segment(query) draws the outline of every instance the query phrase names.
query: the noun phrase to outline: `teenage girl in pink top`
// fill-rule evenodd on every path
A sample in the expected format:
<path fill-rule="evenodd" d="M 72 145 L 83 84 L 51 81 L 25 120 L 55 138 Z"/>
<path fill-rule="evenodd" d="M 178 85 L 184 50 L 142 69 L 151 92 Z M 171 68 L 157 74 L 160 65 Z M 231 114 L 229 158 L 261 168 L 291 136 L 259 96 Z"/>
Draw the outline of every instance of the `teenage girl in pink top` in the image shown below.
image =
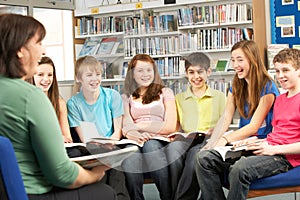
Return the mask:
<path fill-rule="evenodd" d="M 171 199 L 172 194 L 171 185 L 168 168 L 168 163 L 165 152 L 165 148 L 168 143 L 160 140 L 150 139 L 154 136 L 165 136 L 171 133 L 175 132 L 177 120 L 175 98 L 173 92 L 170 88 L 166 88 L 159 75 L 158 70 L 154 61 L 149 55 L 143 54 L 138 54 L 130 61 L 125 80 L 123 99 L 124 107 L 123 134 L 126 138 L 134 140 L 140 143 L 144 143 L 143 147 L 139 148 L 139 152 L 130 157 L 123 162 L 122 166 L 126 176 L 127 186 L 131 198 L 136 200 L 143 199 L 143 191 L 144 173 L 149 172 L 159 191 L 161 200 Z"/>

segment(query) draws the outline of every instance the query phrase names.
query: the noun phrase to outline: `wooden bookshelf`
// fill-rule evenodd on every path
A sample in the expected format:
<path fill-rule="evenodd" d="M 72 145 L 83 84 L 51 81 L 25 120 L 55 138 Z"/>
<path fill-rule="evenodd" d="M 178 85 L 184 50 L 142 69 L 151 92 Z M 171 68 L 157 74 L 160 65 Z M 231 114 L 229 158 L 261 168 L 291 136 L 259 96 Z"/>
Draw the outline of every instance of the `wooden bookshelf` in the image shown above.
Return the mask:
<path fill-rule="evenodd" d="M 170 38 L 178 45 L 178 38 L 187 33 L 191 33 L 197 29 L 206 30 L 228 28 L 249 28 L 253 29 L 254 40 L 259 47 L 263 60 L 267 65 L 267 56 L 266 52 L 267 46 L 267 42 L 265 14 L 265 0 L 229 0 L 225 2 L 214 0 L 183 0 L 171 5 L 164 5 L 163 0 L 153 0 L 142 2 L 121 4 L 89 7 L 81 7 L 80 1 L 76 1 L 76 8 L 74 14 L 74 26 L 78 22 L 78 18 L 87 17 L 93 17 L 97 18 L 106 16 L 119 17 L 124 17 L 125 22 L 127 17 L 132 18 L 138 17 L 143 15 L 143 13 L 154 12 L 156 16 L 163 15 L 173 14 L 175 19 L 174 24 L 175 29 L 169 32 L 163 31 L 157 31 L 147 32 L 140 30 L 133 32 L 126 32 L 126 28 L 124 24 L 122 33 L 111 33 L 95 34 L 81 35 L 75 34 L 74 38 L 75 44 L 82 44 L 86 38 L 115 37 L 114 34 L 119 34 L 123 38 L 124 50 L 126 49 L 126 45 L 133 43 L 143 42 L 143 40 L 151 38 Z M 221 5 L 227 5 L 229 4 L 248 4 L 252 6 L 251 19 L 247 19 L 240 21 L 225 21 L 221 23 L 191 24 L 180 26 L 178 20 L 178 10 L 182 8 L 190 8 L 198 6 L 207 6 L 212 5 L 216 6 Z M 206 52 L 211 56 L 213 61 L 220 59 L 228 59 L 230 56 L 231 45 L 227 45 L 219 48 L 186 49 L 182 50 L 181 46 L 174 51 L 157 54 L 150 54 L 153 58 L 158 59 L 177 57 L 183 57 L 193 52 L 197 51 Z M 124 52 L 123 57 L 124 61 L 128 61 L 137 53 L 146 53 L 150 51 L 141 52 L 133 48 L 136 52 L 132 54 Z M 98 58 L 104 60 L 110 57 L 115 57 L 115 55 L 94 55 Z M 226 75 L 226 81 L 232 78 L 234 76 L 231 74 L 228 79 Z M 132 49 L 130 45 L 127 49 Z M 118 53 L 118 57 L 122 56 Z M 183 41 L 185 38 L 181 38 Z"/>

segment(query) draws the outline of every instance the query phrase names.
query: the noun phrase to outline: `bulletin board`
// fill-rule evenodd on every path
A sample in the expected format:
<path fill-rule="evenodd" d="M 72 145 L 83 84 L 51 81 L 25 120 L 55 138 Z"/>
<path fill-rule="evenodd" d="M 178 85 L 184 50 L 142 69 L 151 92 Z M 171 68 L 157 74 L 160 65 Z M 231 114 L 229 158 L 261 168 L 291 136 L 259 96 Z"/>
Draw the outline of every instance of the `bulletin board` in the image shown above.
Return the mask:
<path fill-rule="evenodd" d="M 289 47 L 294 48 L 300 48 L 300 0 L 270 0 L 270 9 L 271 31 L 271 36 L 272 44 L 289 44 Z"/>

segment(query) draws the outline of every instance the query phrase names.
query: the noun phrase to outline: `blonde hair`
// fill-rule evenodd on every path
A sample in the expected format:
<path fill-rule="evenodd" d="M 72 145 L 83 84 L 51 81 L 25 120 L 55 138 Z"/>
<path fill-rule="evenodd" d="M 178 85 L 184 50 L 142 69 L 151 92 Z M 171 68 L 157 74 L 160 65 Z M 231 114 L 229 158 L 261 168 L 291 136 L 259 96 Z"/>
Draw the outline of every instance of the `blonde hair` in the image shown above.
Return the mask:
<path fill-rule="evenodd" d="M 95 57 L 91 56 L 86 56 L 78 58 L 75 64 L 75 76 L 77 81 L 76 82 L 74 86 L 74 91 L 75 93 L 79 91 L 80 85 L 78 81 L 79 80 L 83 79 L 82 78 L 83 73 L 89 69 L 91 71 L 96 71 L 101 73 L 102 75 L 102 66 L 101 62 L 98 61 Z"/>
<path fill-rule="evenodd" d="M 102 75 L 102 66 L 101 64 L 95 57 L 91 56 L 83 56 L 85 57 L 81 57 L 76 61 L 75 68 L 75 75 L 78 80 L 80 80 L 82 78 L 82 74 L 88 69 L 92 71 L 100 71 Z"/>

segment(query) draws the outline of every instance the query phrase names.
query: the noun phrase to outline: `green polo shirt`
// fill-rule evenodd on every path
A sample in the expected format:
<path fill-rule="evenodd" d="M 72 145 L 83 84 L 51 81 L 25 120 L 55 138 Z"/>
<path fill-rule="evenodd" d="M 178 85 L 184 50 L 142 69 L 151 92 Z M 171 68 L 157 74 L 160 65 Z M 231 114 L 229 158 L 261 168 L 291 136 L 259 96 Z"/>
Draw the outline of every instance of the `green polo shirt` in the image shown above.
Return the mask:
<path fill-rule="evenodd" d="M 225 94 L 217 90 L 208 87 L 204 95 L 200 98 L 195 96 L 192 92 L 190 87 L 184 92 L 180 93 L 176 95 L 176 103 L 177 109 L 178 119 L 180 123 L 182 130 L 187 133 L 193 131 L 207 131 L 215 126 L 218 120 L 221 116 L 225 108 Z"/>
<path fill-rule="evenodd" d="M 61 187 L 65 188 L 74 182 L 78 175 L 79 169 L 75 163 L 71 162 L 66 153 L 60 127 L 53 107 L 47 96 L 38 88 L 20 79 L 11 79 L 0 76 L 0 135 L 7 137 L 12 142 L 18 163 L 27 194 L 42 194 L 50 191 L 55 186 Z"/>

